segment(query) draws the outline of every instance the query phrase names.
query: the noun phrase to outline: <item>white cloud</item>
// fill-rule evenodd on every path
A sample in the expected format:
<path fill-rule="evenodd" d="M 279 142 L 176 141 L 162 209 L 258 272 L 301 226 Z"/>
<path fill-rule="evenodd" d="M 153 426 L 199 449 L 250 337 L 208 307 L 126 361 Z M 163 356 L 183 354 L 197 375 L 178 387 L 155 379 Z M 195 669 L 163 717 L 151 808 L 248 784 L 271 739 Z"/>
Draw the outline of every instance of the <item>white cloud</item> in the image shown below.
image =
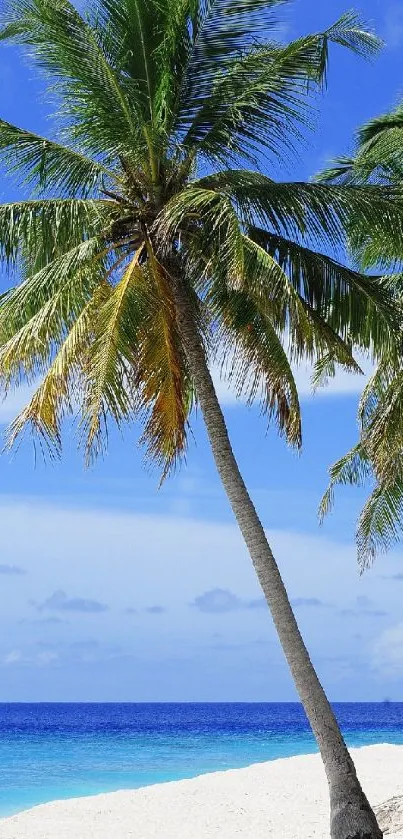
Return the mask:
<path fill-rule="evenodd" d="M 50 664 L 54 661 L 58 660 L 59 656 L 56 652 L 49 650 L 45 650 L 41 652 L 36 656 L 36 662 L 42 666 L 46 666 Z"/>
<path fill-rule="evenodd" d="M 385 630 L 378 638 L 374 646 L 374 663 L 380 670 L 391 673 L 393 675 L 403 675 L 403 622 Z"/>
<path fill-rule="evenodd" d="M 51 650 L 44 650 L 37 653 L 31 653 L 33 652 L 26 653 L 19 649 L 16 649 L 11 651 L 4 656 L 2 661 L 3 665 L 8 666 L 16 665 L 24 663 L 42 667 L 47 666 L 59 658 L 58 654 Z"/>
<path fill-rule="evenodd" d="M 232 609 L 223 614 L 207 614 L 188 606 L 204 593 L 215 589 L 230 590 L 241 602 L 260 603 L 261 593 L 241 537 L 235 525 L 173 516 L 132 514 L 105 509 L 63 508 L 41 501 L 0 497 L 0 523 L 3 550 L 28 571 L 18 579 L 18 585 L 7 586 L 0 614 L 0 662 L 13 666 L 13 682 L 1 680 L 0 700 L 25 699 L 114 699 L 146 701 L 158 699 L 253 699 L 266 697 L 275 701 L 294 698 L 291 683 L 267 609 L 251 607 L 240 612 Z M 340 609 L 348 607 L 357 597 L 369 597 L 379 610 L 387 606 L 390 622 L 398 623 L 401 612 L 401 591 L 372 571 L 359 578 L 354 546 L 316 535 L 275 530 L 269 536 L 291 599 L 298 603 L 331 602 L 324 621 L 323 608 L 298 608 L 298 619 L 313 657 L 331 686 L 347 676 L 326 661 L 334 654 L 346 658 L 359 649 L 371 664 L 373 639 L 379 634 L 379 618 L 365 615 L 365 640 L 356 640 L 357 622 L 340 619 Z M 42 603 L 58 590 L 79 594 L 80 598 L 109 604 L 109 610 L 91 615 L 91 636 L 100 645 L 96 661 L 87 669 L 72 663 L 68 656 L 37 658 L 44 652 L 62 649 L 87 637 L 89 617 L 77 611 L 69 613 L 69 622 L 47 624 L 32 620 L 36 612 L 30 602 Z M 223 645 L 233 644 L 234 652 L 212 651 L 212 636 L 220 630 Z M 397 556 L 383 559 L 382 574 L 391 574 L 399 568 Z M 362 696 L 360 677 L 351 672 L 352 696 Z M 164 610 L 154 621 L 147 610 L 151 604 L 160 604 Z M 137 609 L 135 619 L 128 622 L 126 609 Z M 111 659 L 110 644 L 123 652 Z M 39 666 L 43 675 L 39 683 L 32 672 Z M 257 637 L 264 637 L 268 646 L 256 646 Z M 273 683 L 273 667 L 278 669 Z M 243 652 L 235 651 L 241 643 Z"/>
<path fill-rule="evenodd" d="M 79 603 L 108 603 L 109 610 L 92 615 L 91 627 L 105 627 L 106 637 L 112 624 L 127 629 L 127 622 L 118 618 L 129 606 L 143 613 L 154 603 L 169 609 L 164 617 L 173 630 L 187 621 L 194 626 L 198 617 L 187 605 L 204 592 L 214 589 L 229 589 L 244 602 L 250 602 L 262 596 L 237 525 L 174 516 L 133 514 L 113 510 L 64 508 L 47 503 L 3 497 L 0 501 L 0 523 L 3 551 L 12 554 L 15 562 L 23 562 L 28 574 L 19 577 L 18 585 L 9 588 L 1 610 L 0 620 L 20 621 L 33 618 L 33 603 L 44 603 L 57 591 L 80 593 Z M 323 536 L 275 530 L 269 534 L 292 598 L 316 598 L 327 603 L 329 596 L 336 605 L 349 605 L 355 596 L 373 596 L 373 573 L 368 573 L 362 580 L 358 577 L 354 546 L 333 541 Z M 85 615 L 76 610 L 69 615 L 75 626 L 89 626 Z M 69 632 L 70 624 L 50 625 L 48 632 Z M 145 632 L 161 632 L 156 621 L 154 631 L 144 616 Z M 21 632 L 33 631 L 32 622 L 19 625 Z M 250 609 L 251 620 L 260 620 L 259 609 Z M 390 599 L 390 586 L 385 582 L 382 589 Z M 45 632 L 46 626 L 41 622 L 37 631 Z M 324 556 L 326 560 L 326 573 L 322 573 Z M 386 559 L 382 570 L 388 570 Z"/>
<path fill-rule="evenodd" d="M 11 651 L 5 655 L 3 659 L 3 663 L 6 665 L 11 665 L 21 661 L 22 657 L 22 655 L 21 651 L 16 649 Z"/>

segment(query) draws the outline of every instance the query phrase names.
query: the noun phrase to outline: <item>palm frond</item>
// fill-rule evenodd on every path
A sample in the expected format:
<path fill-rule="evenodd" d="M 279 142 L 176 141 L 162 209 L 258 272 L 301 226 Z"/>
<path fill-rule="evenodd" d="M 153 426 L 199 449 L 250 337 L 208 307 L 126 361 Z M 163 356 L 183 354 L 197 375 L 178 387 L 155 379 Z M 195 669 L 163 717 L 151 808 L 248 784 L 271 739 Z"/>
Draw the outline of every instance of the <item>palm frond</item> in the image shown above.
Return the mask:
<path fill-rule="evenodd" d="M 132 148 L 142 141 L 139 126 L 137 101 L 138 85 L 111 65 L 100 41 L 99 34 L 79 13 L 69 0 L 53 0 L 52 4 L 46 0 L 11 0 L 0 36 L 0 40 L 9 40 L 27 46 L 41 69 L 50 76 L 64 100 L 63 115 L 70 120 L 69 132 L 81 140 L 82 146 L 96 153 L 117 154 L 120 150 Z"/>
<path fill-rule="evenodd" d="M 147 266 L 149 281 L 155 297 L 155 305 L 148 312 L 144 320 L 138 356 L 137 383 L 140 394 L 141 406 L 145 416 L 144 429 L 141 440 L 146 447 L 146 455 L 158 465 L 162 472 L 162 481 L 186 451 L 188 418 L 192 409 L 194 398 L 193 387 L 184 350 L 176 321 L 176 316 L 170 278 L 160 264 L 149 245 L 149 260 Z"/>
<path fill-rule="evenodd" d="M 57 299 L 58 293 L 69 289 L 68 281 L 77 276 L 85 288 L 87 279 L 95 276 L 95 282 L 98 282 L 100 272 L 104 269 L 105 261 L 105 252 L 98 238 L 94 237 L 77 245 L 48 264 L 32 275 L 28 276 L 21 284 L 10 289 L 3 295 L 0 301 L 0 346 L 4 344 L 29 322 L 48 302 L 51 310 L 51 299 Z M 71 306 L 74 300 L 67 298 L 66 305 Z"/>
<path fill-rule="evenodd" d="M 288 358 L 269 316 L 246 291 L 230 289 L 224 281 L 220 285 L 216 279 L 209 297 L 209 302 L 221 325 L 215 334 L 216 358 L 220 366 L 221 375 L 228 380 L 234 388 L 238 398 L 245 397 L 249 405 L 258 400 L 263 413 L 274 419 L 280 431 L 284 432 L 289 442 L 294 445 L 301 446 L 301 416 L 297 389 Z"/>
<path fill-rule="evenodd" d="M 360 404 L 361 435 L 359 443 L 330 469 L 330 484 L 321 502 L 319 513 L 321 520 L 333 506 L 335 485 L 346 484 L 362 486 L 370 481 L 374 486 L 359 518 L 356 533 L 359 565 L 362 571 L 372 563 L 378 553 L 388 551 L 402 535 L 403 519 L 403 452 L 401 442 L 401 434 L 403 414 L 403 392 L 401 375 L 381 364 L 365 388 Z"/>
<path fill-rule="evenodd" d="M 321 501 L 319 509 L 319 516 L 321 522 L 332 508 L 334 503 L 334 493 L 336 485 L 355 485 L 362 486 L 372 475 L 372 468 L 362 443 L 357 443 L 350 451 L 329 468 L 330 481 L 329 485 Z"/>
<path fill-rule="evenodd" d="M 291 127 L 297 132 L 298 125 L 305 124 L 309 113 L 308 94 L 315 85 L 321 85 L 326 75 L 329 42 L 335 42 L 367 56 L 379 48 L 379 40 L 369 32 L 354 13 L 347 13 L 325 32 L 299 39 L 284 47 L 274 45 L 254 46 L 243 55 L 234 57 L 224 38 L 220 54 L 218 46 L 213 51 L 214 62 L 206 49 L 203 54 L 202 67 L 195 54 L 176 127 L 181 132 L 187 131 L 182 138 L 185 147 L 195 146 L 209 158 L 221 162 L 240 157 L 253 160 L 258 149 L 263 146 L 267 150 L 276 150 L 277 160 L 282 147 L 288 153 L 294 145 L 288 132 Z M 227 19 L 223 25 L 229 29 Z"/>
<path fill-rule="evenodd" d="M 361 427 L 361 436 L 367 452 L 371 459 L 373 469 L 378 481 L 383 484 L 393 484 L 397 473 L 400 460 L 403 454 L 402 439 L 403 415 L 403 376 L 399 362 L 399 369 L 381 363 L 369 382 L 360 401 L 359 416 Z"/>
<path fill-rule="evenodd" d="M 305 247 L 296 242 L 252 225 L 249 229 L 249 236 L 275 259 L 287 275 L 293 287 L 305 302 L 345 341 L 375 354 L 395 342 L 394 333 L 398 331 L 396 304 L 390 282 L 383 278 L 364 274 L 348 268 L 329 256 Z"/>
<path fill-rule="evenodd" d="M 71 415 L 79 408 L 82 383 L 83 369 L 92 339 L 94 317 L 110 292 L 110 287 L 105 283 L 101 283 L 81 311 L 76 313 L 69 331 L 64 335 L 61 345 L 46 371 L 42 381 L 29 402 L 11 424 L 7 432 L 6 445 L 11 448 L 18 438 L 28 427 L 43 438 L 50 448 L 59 452 L 61 448 L 61 427 L 66 416 Z M 53 344 L 48 316 L 41 317 L 46 329 L 46 341 Z M 4 371 L 3 349 L 0 353 L 0 373 Z M 31 356 L 35 359 L 35 348 L 37 351 L 38 337 L 35 337 L 36 347 L 31 348 Z M 38 363 L 34 367 L 34 378 L 38 375 Z"/>
<path fill-rule="evenodd" d="M 85 198 L 94 193 L 102 184 L 103 179 L 113 182 L 119 177 L 119 173 L 88 157 L 79 151 L 28 131 L 1 120 L 0 125 L 0 160 L 6 164 L 8 172 L 17 174 L 26 185 L 34 188 L 37 193 L 42 194 L 50 188 L 62 195 Z"/>
<path fill-rule="evenodd" d="M 367 501 L 360 515 L 357 528 L 358 559 L 361 571 L 370 566 L 379 552 L 387 552 L 402 535 L 403 525 L 403 477 L 401 473 L 393 485 L 381 485 L 376 486 Z"/>
<path fill-rule="evenodd" d="M 149 295 L 139 261 L 142 250 L 142 246 L 135 254 L 123 275 L 104 304 L 99 310 L 93 325 L 95 335 L 86 371 L 86 387 L 83 408 L 83 431 L 88 458 L 100 452 L 103 442 L 103 435 L 107 428 L 108 415 L 113 418 L 118 425 L 135 414 L 135 404 L 130 375 L 131 368 L 136 365 L 137 337 L 145 309 L 149 303 Z"/>
<path fill-rule="evenodd" d="M 180 72 L 180 64 L 190 43 L 189 22 L 196 0 L 104 0 L 93 12 L 94 27 L 113 67 L 129 76 L 137 86 L 139 103 L 145 124 L 158 129 L 157 112 L 162 104 L 163 90 L 170 82 L 175 87 L 174 69 Z"/>
<path fill-rule="evenodd" d="M 0 257 L 7 266 L 15 267 L 22 255 L 29 254 L 30 262 L 35 263 L 37 253 L 43 264 L 47 264 L 55 257 L 88 239 L 101 234 L 108 229 L 118 214 L 117 205 L 110 200 L 68 199 L 40 199 L 4 204 L 0 204 Z"/>
<path fill-rule="evenodd" d="M 196 150 L 213 163 L 226 164 L 239 158 L 254 161 L 259 150 L 263 146 L 268 154 L 276 154 L 277 161 L 281 154 L 288 156 L 295 146 L 290 129 L 294 131 L 296 140 L 302 139 L 301 128 L 309 121 L 310 111 L 308 102 L 305 96 L 307 79 L 300 69 L 301 60 L 299 55 L 294 56 L 289 47 L 290 57 L 276 60 L 276 48 L 257 48 L 233 60 L 222 74 L 218 73 L 214 83 L 205 89 L 203 76 L 192 96 L 188 92 L 188 98 L 183 104 L 176 122 L 176 128 L 181 142 L 185 150 Z"/>
<path fill-rule="evenodd" d="M 403 176 L 403 106 L 400 105 L 390 113 L 372 120 L 362 127 L 357 134 L 357 148 L 354 157 L 336 159 L 334 164 L 317 175 L 316 180 L 328 184 L 336 184 L 344 186 L 355 185 L 361 186 L 370 184 L 387 185 L 399 195 Z M 390 224 L 384 213 L 371 219 L 357 211 L 353 210 L 348 227 L 350 247 L 364 269 L 373 266 L 377 266 L 389 271 L 391 267 L 401 267 L 403 263 L 403 239 L 399 225 Z"/>
<path fill-rule="evenodd" d="M 375 185 L 342 187 L 316 183 L 292 182 L 276 182 L 257 172 L 231 169 L 209 175 L 195 182 L 194 187 L 217 191 L 231 197 L 244 220 L 250 223 L 254 220 L 259 224 L 282 236 L 297 239 L 302 243 L 308 238 L 310 242 L 326 244 L 333 250 L 346 245 L 346 232 L 350 228 L 352 219 L 360 215 L 364 224 L 370 226 L 381 222 L 386 234 L 403 237 L 403 201 L 401 192 L 393 187 Z"/>
<path fill-rule="evenodd" d="M 217 79 L 245 49 L 245 44 L 254 44 L 262 33 L 266 42 L 268 32 L 275 31 L 278 22 L 276 11 L 287 0 L 209 0 L 197 0 L 187 4 L 189 16 L 188 27 L 190 34 L 188 47 L 182 73 L 179 104 L 180 110 L 179 120 L 183 120 L 186 113 L 195 112 L 197 104 L 201 105 L 211 92 L 212 85 Z"/>
<path fill-rule="evenodd" d="M 214 191 L 191 185 L 173 197 L 166 205 L 156 221 L 156 229 L 159 240 L 162 244 L 166 241 L 180 240 L 182 235 L 186 236 L 190 230 L 202 227 L 204 236 L 211 237 L 214 247 L 219 249 L 222 263 L 225 267 L 229 284 L 235 286 L 241 284 L 244 268 L 244 245 L 241 224 L 229 197 Z"/>
<path fill-rule="evenodd" d="M 360 368 L 354 360 L 350 343 L 343 339 L 332 327 L 325 316 L 308 303 L 294 286 L 287 272 L 279 262 L 259 244 L 252 239 L 245 239 L 245 246 L 249 255 L 248 270 L 245 282 L 245 287 L 252 298 L 259 300 L 259 306 L 265 306 L 287 349 L 290 359 L 297 363 L 308 359 L 316 365 L 316 379 L 326 359 L 328 373 L 332 372 L 331 363 L 338 363 L 351 372 L 360 372 Z"/>
<path fill-rule="evenodd" d="M 74 336 L 74 325 L 95 295 L 99 295 L 98 288 L 103 285 L 104 266 L 100 260 L 86 259 L 76 249 L 75 260 L 70 252 L 68 261 L 59 259 L 26 280 L 19 286 L 3 295 L 0 304 L 0 386 L 6 394 L 11 386 L 26 382 L 36 382 L 38 377 L 47 375 L 48 370 L 71 330 Z"/>

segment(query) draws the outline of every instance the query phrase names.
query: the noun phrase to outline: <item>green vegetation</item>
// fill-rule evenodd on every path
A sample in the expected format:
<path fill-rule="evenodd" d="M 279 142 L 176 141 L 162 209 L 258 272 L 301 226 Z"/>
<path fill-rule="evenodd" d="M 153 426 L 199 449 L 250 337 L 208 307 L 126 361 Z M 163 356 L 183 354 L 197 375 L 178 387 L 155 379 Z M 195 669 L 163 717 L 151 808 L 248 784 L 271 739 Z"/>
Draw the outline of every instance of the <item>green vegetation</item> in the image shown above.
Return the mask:
<path fill-rule="evenodd" d="M 322 501 L 321 516 L 325 515 L 333 502 L 334 489 L 337 484 L 372 484 L 372 491 L 361 513 L 357 528 L 358 557 L 361 569 L 371 564 L 378 552 L 387 550 L 402 536 L 403 520 L 403 378 L 400 345 L 389 347 L 385 345 L 378 368 L 364 390 L 359 407 L 360 439 L 357 445 L 330 469 L 331 483 Z M 397 192 L 403 188 L 403 106 L 399 105 L 395 110 L 370 122 L 358 131 L 356 156 L 338 159 L 333 168 L 320 175 L 321 182 L 342 185 L 358 185 L 371 184 L 388 185 Z M 402 301 L 403 279 L 402 271 L 403 253 L 403 239 L 399 230 L 384 224 L 382 214 L 376 221 L 369 224 L 360 214 L 354 214 L 350 222 L 350 236 L 351 246 L 363 268 L 391 271 L 388 282 L 398 301 Z M 403 312 L 400 302 L 400 333 Z"/>

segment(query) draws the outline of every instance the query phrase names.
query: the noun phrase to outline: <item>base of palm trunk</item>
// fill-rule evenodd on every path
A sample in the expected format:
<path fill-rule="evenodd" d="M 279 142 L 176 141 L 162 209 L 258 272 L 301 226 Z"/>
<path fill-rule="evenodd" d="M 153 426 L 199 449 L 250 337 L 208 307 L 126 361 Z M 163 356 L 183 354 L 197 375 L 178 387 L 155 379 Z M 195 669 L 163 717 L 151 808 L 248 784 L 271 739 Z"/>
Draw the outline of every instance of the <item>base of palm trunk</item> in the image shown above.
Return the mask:
<path fill-rule="evenodd" d="M 335 833 L 332 831 L 331 835 L 331 839 L 383 839 L 383 832 L 379 828 L 375 828 L 376 832 L 373 831 L 369 832 L 364 832 L 360 831 L 353 834 L 350 833 L 346 834 L 343 830 L 339 833 Z"/>
<path fill-rule="evenodd" d="M 379 827 L 375 816 L 364 794 L 362 800 L 354 800 L 356 797 L 343 803 L 341 802 L 331 807 L 331 839 L 383 839 L 383 833 Z"/>

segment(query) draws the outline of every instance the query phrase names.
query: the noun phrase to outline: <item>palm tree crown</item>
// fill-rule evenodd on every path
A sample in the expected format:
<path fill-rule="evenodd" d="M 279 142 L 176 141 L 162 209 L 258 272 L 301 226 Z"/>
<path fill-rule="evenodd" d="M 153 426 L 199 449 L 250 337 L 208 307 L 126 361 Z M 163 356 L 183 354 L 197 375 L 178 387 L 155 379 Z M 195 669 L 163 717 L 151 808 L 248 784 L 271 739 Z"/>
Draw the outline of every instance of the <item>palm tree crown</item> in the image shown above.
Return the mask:
<path fill-rule="evenodd" d="M 77 409 L 88 455 L 98 452 L 110 417 L 119 424 L 139 414 L 144 423 L 143 440 L 165 473 L 184 449 L 194 390 L 175 316 L 171 279 L 179 265 L 186 282 L 203 341 L 210 354 L 216 353 L 239 393 L 261 398 L 263 409 L 274 416 L 290 442 L 299 445 L 301 434 L 298 396 L 290 363 L 304 355 L 316 362 L 316 378 L 333 373 L 335 362 L 357 370 L 351 349 L 355 344 L 376 353 L 390 341 L 395 306 L 385 281 L 344 267 L 334 257 L 352 211 L 370 224 L 381 218 L 385 231 L 403 227 L 401 214 L 384 185 L 278 183 L 257 169 L 264 151 L 266 168 L 289 156 L 312 117 L 310 102 L 325 80 L 329 42 L 334 42 L 367 56 L 380 44 L 352 12 L 325 31 L 284 45 L 268 39 L 275 32 L 277 0 L 101 0 L 83 17 L 68 0 L 12 0 L 0 37 L 23 45 L 49 79 L 58 103 L 58 139 L 46 139 L 1 120 L 0 151 L 7 168 L 32 190 L 30 199 L 0 206 L 0 256 L 23 280 L 3 295 L 0 305 L 0 377 L 5 390 L 23 379 L 43 381 L 10 429 L 11 441 L 28 423 L 50 443 L 60 446 L 62 418 Z"/>
<path fill-rule="evenodd" d="M 401 361 L 401 337 L 395 346 L 386 346 L 381 354 L 378 367 L 363 392 L 359 408 L 360 441 L 330 469 L 330 485 L 322 500 L 321 515 L 325 515 L 332 505 L 335 485 L 340 484 L 372 485 L 372 490 L 359 518 L 357 528 L 358 559 L 362 569 L 371 563 L 379 551 L 387 551 L 403 534 L 403 377 Z M 401 103 L 391 112 L 374 119 L 360 129 L 357 135 L 357 149 L 354 157 L 338 159 L 332 168 L 320 174 L 319 181 L 329 184 L 346 185 L 383 184 L 401 191 L 403 180 L 403 105 Z M 402 292 L 403 240 L 400 230 L 382 226 L 382 219 L 368 221 L 353 213 L 349 226 L 351 244 L 364 268 L 375 266 L 393 271 L 388 281 L 394 288 L 401 310 Z"/>

